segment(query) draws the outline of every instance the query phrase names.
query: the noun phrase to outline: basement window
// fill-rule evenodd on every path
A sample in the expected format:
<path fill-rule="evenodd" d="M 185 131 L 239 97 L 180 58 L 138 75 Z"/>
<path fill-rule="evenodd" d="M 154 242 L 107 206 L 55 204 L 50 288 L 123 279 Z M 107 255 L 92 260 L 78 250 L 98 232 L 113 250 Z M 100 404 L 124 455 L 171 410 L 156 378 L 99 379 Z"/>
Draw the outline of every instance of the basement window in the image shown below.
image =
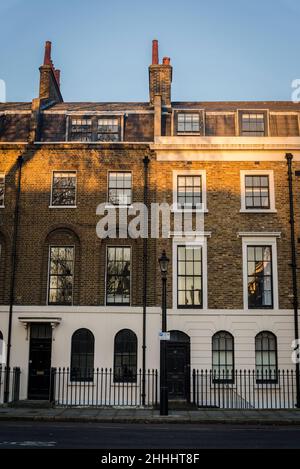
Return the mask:
<path fill-rule="evenodd" d="M 98 118 L 97 139 L 98 141 L 109 142 L 119 141 L 120 139 L 120 132 L 119 119 L 117 118 L 100 118 L 99 120 Z"/>

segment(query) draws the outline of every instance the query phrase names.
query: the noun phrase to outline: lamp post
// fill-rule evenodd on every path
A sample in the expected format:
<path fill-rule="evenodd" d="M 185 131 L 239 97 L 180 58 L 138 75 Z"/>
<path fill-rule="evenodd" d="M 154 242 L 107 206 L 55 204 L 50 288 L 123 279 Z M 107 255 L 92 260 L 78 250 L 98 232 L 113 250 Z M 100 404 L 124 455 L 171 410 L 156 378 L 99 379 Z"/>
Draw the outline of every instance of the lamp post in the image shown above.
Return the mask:
<path fill-rule="evenodd" d="M 296 342 L 299 342 L 299 326 L 298 311 L 299 305 L 298 292 L 297 267 L 296 243 L 295 236 L 295 217 L 294 202 L 293 181 L 292 166 L 293 156 L 291 153 L 287 153 L 285 157 L 287 161 L 288 169 L 289 200 L 290 210 L 290 219 L 291 241 L 291 254 L 292 260 L 291 264 L 292 270 L 293 299 L 294 317 L 294 337 Z M 296 362 L 296 407 L 300 409 L 300 365 L 298 359 Z"/>
<path fill-rule="evenodd" d="M 160 346 L 160 415 L 168 415 L 168 397 L 167 374 L 167 365 L 166 361 L 167 355 L 167 343 L 163 334 Z M 161 257 L 158 259 L 160 267 L 161 272 L 162 284 L 162 333 L 167 333 L 167 275 L 169 260 L 166 254 L 165 250 L 163 250 Z"/>

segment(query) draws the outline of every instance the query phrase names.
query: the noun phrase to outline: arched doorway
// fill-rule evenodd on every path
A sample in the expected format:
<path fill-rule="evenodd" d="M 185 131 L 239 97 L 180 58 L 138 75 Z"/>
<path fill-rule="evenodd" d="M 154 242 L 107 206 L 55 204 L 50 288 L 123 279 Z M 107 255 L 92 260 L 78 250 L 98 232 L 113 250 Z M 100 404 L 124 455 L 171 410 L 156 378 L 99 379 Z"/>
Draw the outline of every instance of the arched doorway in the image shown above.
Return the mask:
<path fill-rule="evenodd" d="M 190 401 L 190 336 L 180 331 L 174 330 L 170 332 L 170 341 L 167 342 L 167 377 L 169 396 L 169 400 L 183 400 Z"/>

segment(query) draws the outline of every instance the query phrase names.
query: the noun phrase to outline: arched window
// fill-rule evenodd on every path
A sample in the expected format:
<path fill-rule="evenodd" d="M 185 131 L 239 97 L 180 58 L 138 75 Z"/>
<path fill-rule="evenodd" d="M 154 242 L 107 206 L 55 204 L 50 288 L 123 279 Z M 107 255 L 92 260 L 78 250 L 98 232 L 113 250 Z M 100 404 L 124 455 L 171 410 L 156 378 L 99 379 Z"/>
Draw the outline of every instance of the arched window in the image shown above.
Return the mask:
<path fill-rule="evenodd" d="M 273 333 L 266 331 L 258 333 L 255 339 L 256 368 L 256 379 L 258 383 L 271 382 L 277 382 L 277 369 L 278 365 L 277 360 L 277 341 L 276 337 Z"/>
<path fill-rule="evenodd" d="M 234 339 L 232 335 L 228 332 L 224 331 L 220 331 L 213 335 L 212 342 L 212 365 L 213 377 L 214 381 L 221 382 L 234 382 Z"/>
<path fill-rule="evenodd" d="M 114 382 L 136 382 L 137 376 L 137 338 L 136 334 L 132 331 L 128 329 L 123 329 L 116 334 L 114 344 Z"/>
<path fill-rule="evenodd" d="M 94 354 L 94 336 L 90 330 L 84 328 L 76 330 L 72 336 L 71 353 L 71 381 L 79 381 L 84 382 L 93 380 Z"/>

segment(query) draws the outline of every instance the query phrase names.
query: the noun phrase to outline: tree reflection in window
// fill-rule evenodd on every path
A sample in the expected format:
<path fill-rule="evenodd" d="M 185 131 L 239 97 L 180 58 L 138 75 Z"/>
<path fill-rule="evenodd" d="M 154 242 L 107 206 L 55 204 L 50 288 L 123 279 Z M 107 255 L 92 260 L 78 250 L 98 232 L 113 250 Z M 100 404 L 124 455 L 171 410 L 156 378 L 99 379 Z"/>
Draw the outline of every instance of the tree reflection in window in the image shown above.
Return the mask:
<path fill-rule="evenodd" d="M 107 274 L 106 297 L 107 304 L 126 305 L 130 304 L 130 273 L 131 267 L 130 265 L 131 251 L 130 247 L 108 247 L 107 252 Z"/>
<path fill-rule="evenodd" d="M 271 246 L 248 246 L 247 251 L 248 286 L 248 308 L 272 308 L 273 304 L 273 293 L 272 270 L 272 250 Z"/>
<path fill-rule="evenodd" d="M 94 343 L 95 341 L 93 333 L 87 329 L 83 328 L 74 332 L 72 337 L 71 352 L 71 381 L 89 382 L 93 380 L 94 354 Z"/>
<path fill-rule="evenodd" d="M 202 250 L 201 246 L 187 246 L 178 246 L 177 265 L 177 283 L 178 303 L 178 307 L 183 308 L 202 308 Z"/>
<path fill-rule="evenodd" d="M 50 247 L 50 257 L 49 280 L 49 304 L 68 305 L 72 304 L 73 282 L 74 258 L 74 247 Z"/>
<path fill-rule="evenodd" d="M 137 339 L 136 334 L 132 331 L 128 329 L 125 329 L 118 332 L 115 337 L 114 352 L 114 382 L 136 382 L 137 376 Z"/>
<path fill-rule="evenodd" d="M 52 199 L 52 206 L 74 206 L 76 203 L 76 172 L 68 172 L 65 171 L 61 172 L 53 172 Z"/>

